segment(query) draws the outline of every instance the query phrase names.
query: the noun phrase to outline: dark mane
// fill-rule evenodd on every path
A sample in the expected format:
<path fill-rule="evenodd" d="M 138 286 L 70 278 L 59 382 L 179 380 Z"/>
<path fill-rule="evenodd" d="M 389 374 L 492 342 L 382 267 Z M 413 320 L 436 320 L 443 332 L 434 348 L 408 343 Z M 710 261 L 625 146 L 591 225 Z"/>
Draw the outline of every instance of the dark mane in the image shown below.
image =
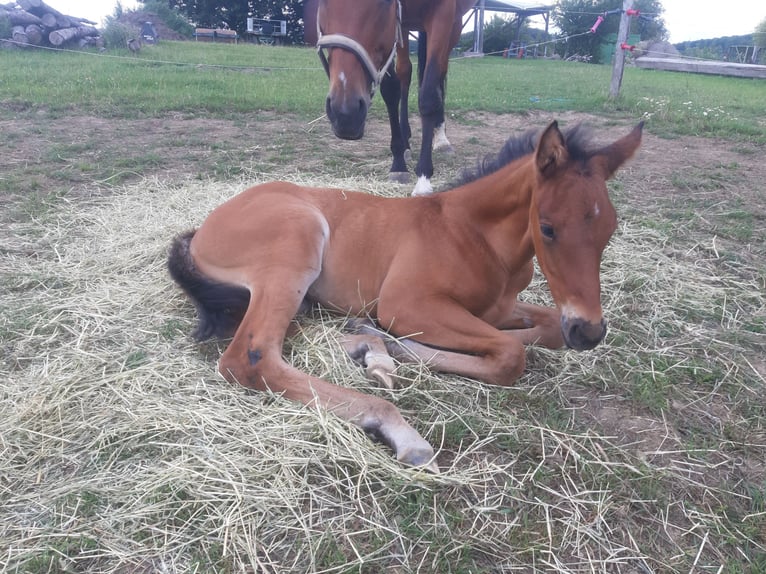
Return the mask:
<path fill-rule="evenodd" d="M 464 168 L 455 182 L 448 186 L 449 189 L 463 185 L 495 172 L 515 160 L 525 156 L 533 152 L 542 130 L 529 130 L 521 135 L 510 137 L 496 155 L 489 154 L 472 169 Z M 568 151 L 572 160 L 577 161 L 587 161 L 596 150 L 590 144 L 590 130 L 579 123 L 563 132 Z"/>

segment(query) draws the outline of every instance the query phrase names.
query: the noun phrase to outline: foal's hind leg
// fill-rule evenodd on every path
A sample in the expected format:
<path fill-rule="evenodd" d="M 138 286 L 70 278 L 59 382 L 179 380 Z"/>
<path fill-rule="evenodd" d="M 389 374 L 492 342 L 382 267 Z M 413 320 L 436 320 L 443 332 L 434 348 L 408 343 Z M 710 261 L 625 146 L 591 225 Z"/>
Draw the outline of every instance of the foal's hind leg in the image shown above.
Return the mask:
<path fill-rule="evenodd" d="M 250 387 L 282 394 L 288 398 L 316 408 L 323 408 L 377 436 L 394 450 L 397 459 L 406 464 L 425 467 L 438 473 L 432 448 L 403 418 L 394 405 L 383 399 L 363 394 L 351 389 L 339 387 L 319 378 L 308 375 L 286 363 L 282 357 L 283 340 L 287 329 L 313 279 L 308 273 L 286 270 L 271 270 L 268 279 L 253 285 L 265 285 L 252 288 L 250 304 L 233 340 L 220 359 L 219 370 L 226 379 Z"/>

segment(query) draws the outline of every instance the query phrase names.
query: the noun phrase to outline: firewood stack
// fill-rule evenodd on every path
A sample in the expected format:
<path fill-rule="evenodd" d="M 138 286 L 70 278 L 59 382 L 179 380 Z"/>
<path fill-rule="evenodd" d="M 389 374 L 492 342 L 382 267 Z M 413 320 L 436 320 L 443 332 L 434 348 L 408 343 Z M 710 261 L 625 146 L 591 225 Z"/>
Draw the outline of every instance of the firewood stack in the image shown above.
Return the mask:
<path fill-rule="evenodd" d="M 19 47 L 42 46 L 65 47 L 73 46 L 82 47 L 89 45 L 101 46 L 100 32 L 96 28 L 94 22 L 81 18 L 66 15 L 45 4 L 44 0 L 18 0 L 6 4 L 0 0 L 0 44 Z"/>

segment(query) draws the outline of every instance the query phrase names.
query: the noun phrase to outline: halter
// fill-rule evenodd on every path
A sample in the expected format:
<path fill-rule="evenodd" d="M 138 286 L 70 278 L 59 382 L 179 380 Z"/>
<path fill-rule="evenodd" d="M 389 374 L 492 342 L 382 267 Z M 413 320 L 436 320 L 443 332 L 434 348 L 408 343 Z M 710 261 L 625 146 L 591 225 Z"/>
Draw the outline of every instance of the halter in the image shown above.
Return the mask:
<path fill-rule="evenodd" d="M 374 94 L 375 89 L 381 82 L 395 55 L 397 46 L 403 46 L 403 41 L 401 25 L 401 2 L 397 0 L 397 19 L 395 40 L 390 54 L 384 65 L 378 71 L 366 49 L 358 42 L 349 36 L 340 33 L 323 35 L 321 29 L 319 17 L 319 11 L 317 11 L 317 53 L 329 78 L 329 62 L 324 52 L 324 48 L 339 48 L 344 49 L 354 54 L 360 62 L 369 76 L 371 82 L 370 93 Z"/>

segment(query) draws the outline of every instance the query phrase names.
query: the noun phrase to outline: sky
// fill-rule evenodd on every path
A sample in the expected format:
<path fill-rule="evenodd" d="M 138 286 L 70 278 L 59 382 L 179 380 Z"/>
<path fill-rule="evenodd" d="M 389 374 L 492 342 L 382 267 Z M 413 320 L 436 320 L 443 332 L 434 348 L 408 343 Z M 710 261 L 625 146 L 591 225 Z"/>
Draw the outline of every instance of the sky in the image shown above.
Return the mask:
<path fill-rule="evenodd" d="M 665 10 L 663 16 L 672 43 L 676 43 L 691 40 L 714 38 L 724 36 L 743 35 L 752 33 L 757 25 L 766 18 L 766 0 L 729 0 L 719 3 L 708 1 L 703 3 L 698 0 L 663 0 L 662 4 Z"/>
<path fill-rule="evenodd" d="M 46 4 L 67 15 L 83 18 L 93 21 L 100 25 L 102 24 L 105 17 L 113 14 L 118 0 L 46 0 Z M 135 0 L 120 0 L 124 9 L 132 9 L 137 7 L 139 3 Z"/>
<path fill-rule="evenodd" d="M 703 2 L 696 0 L 663 0 L 665 25 L 670 34 L 670 41 L 674 43 L 691 40 L 712 38 L 724 36 L 741 35 L 752 33 L 758 23 L 766 19 L 766 0 L 727 0 L 723 3 Z M 104 18 L 114 12 L 117 0 L 46 0 L 49 5 L 68 15 L 83 17 L 101 24 Z M 128 9 L 137 7 L 137 0 L 122 0 L 123 8 Z"/>

